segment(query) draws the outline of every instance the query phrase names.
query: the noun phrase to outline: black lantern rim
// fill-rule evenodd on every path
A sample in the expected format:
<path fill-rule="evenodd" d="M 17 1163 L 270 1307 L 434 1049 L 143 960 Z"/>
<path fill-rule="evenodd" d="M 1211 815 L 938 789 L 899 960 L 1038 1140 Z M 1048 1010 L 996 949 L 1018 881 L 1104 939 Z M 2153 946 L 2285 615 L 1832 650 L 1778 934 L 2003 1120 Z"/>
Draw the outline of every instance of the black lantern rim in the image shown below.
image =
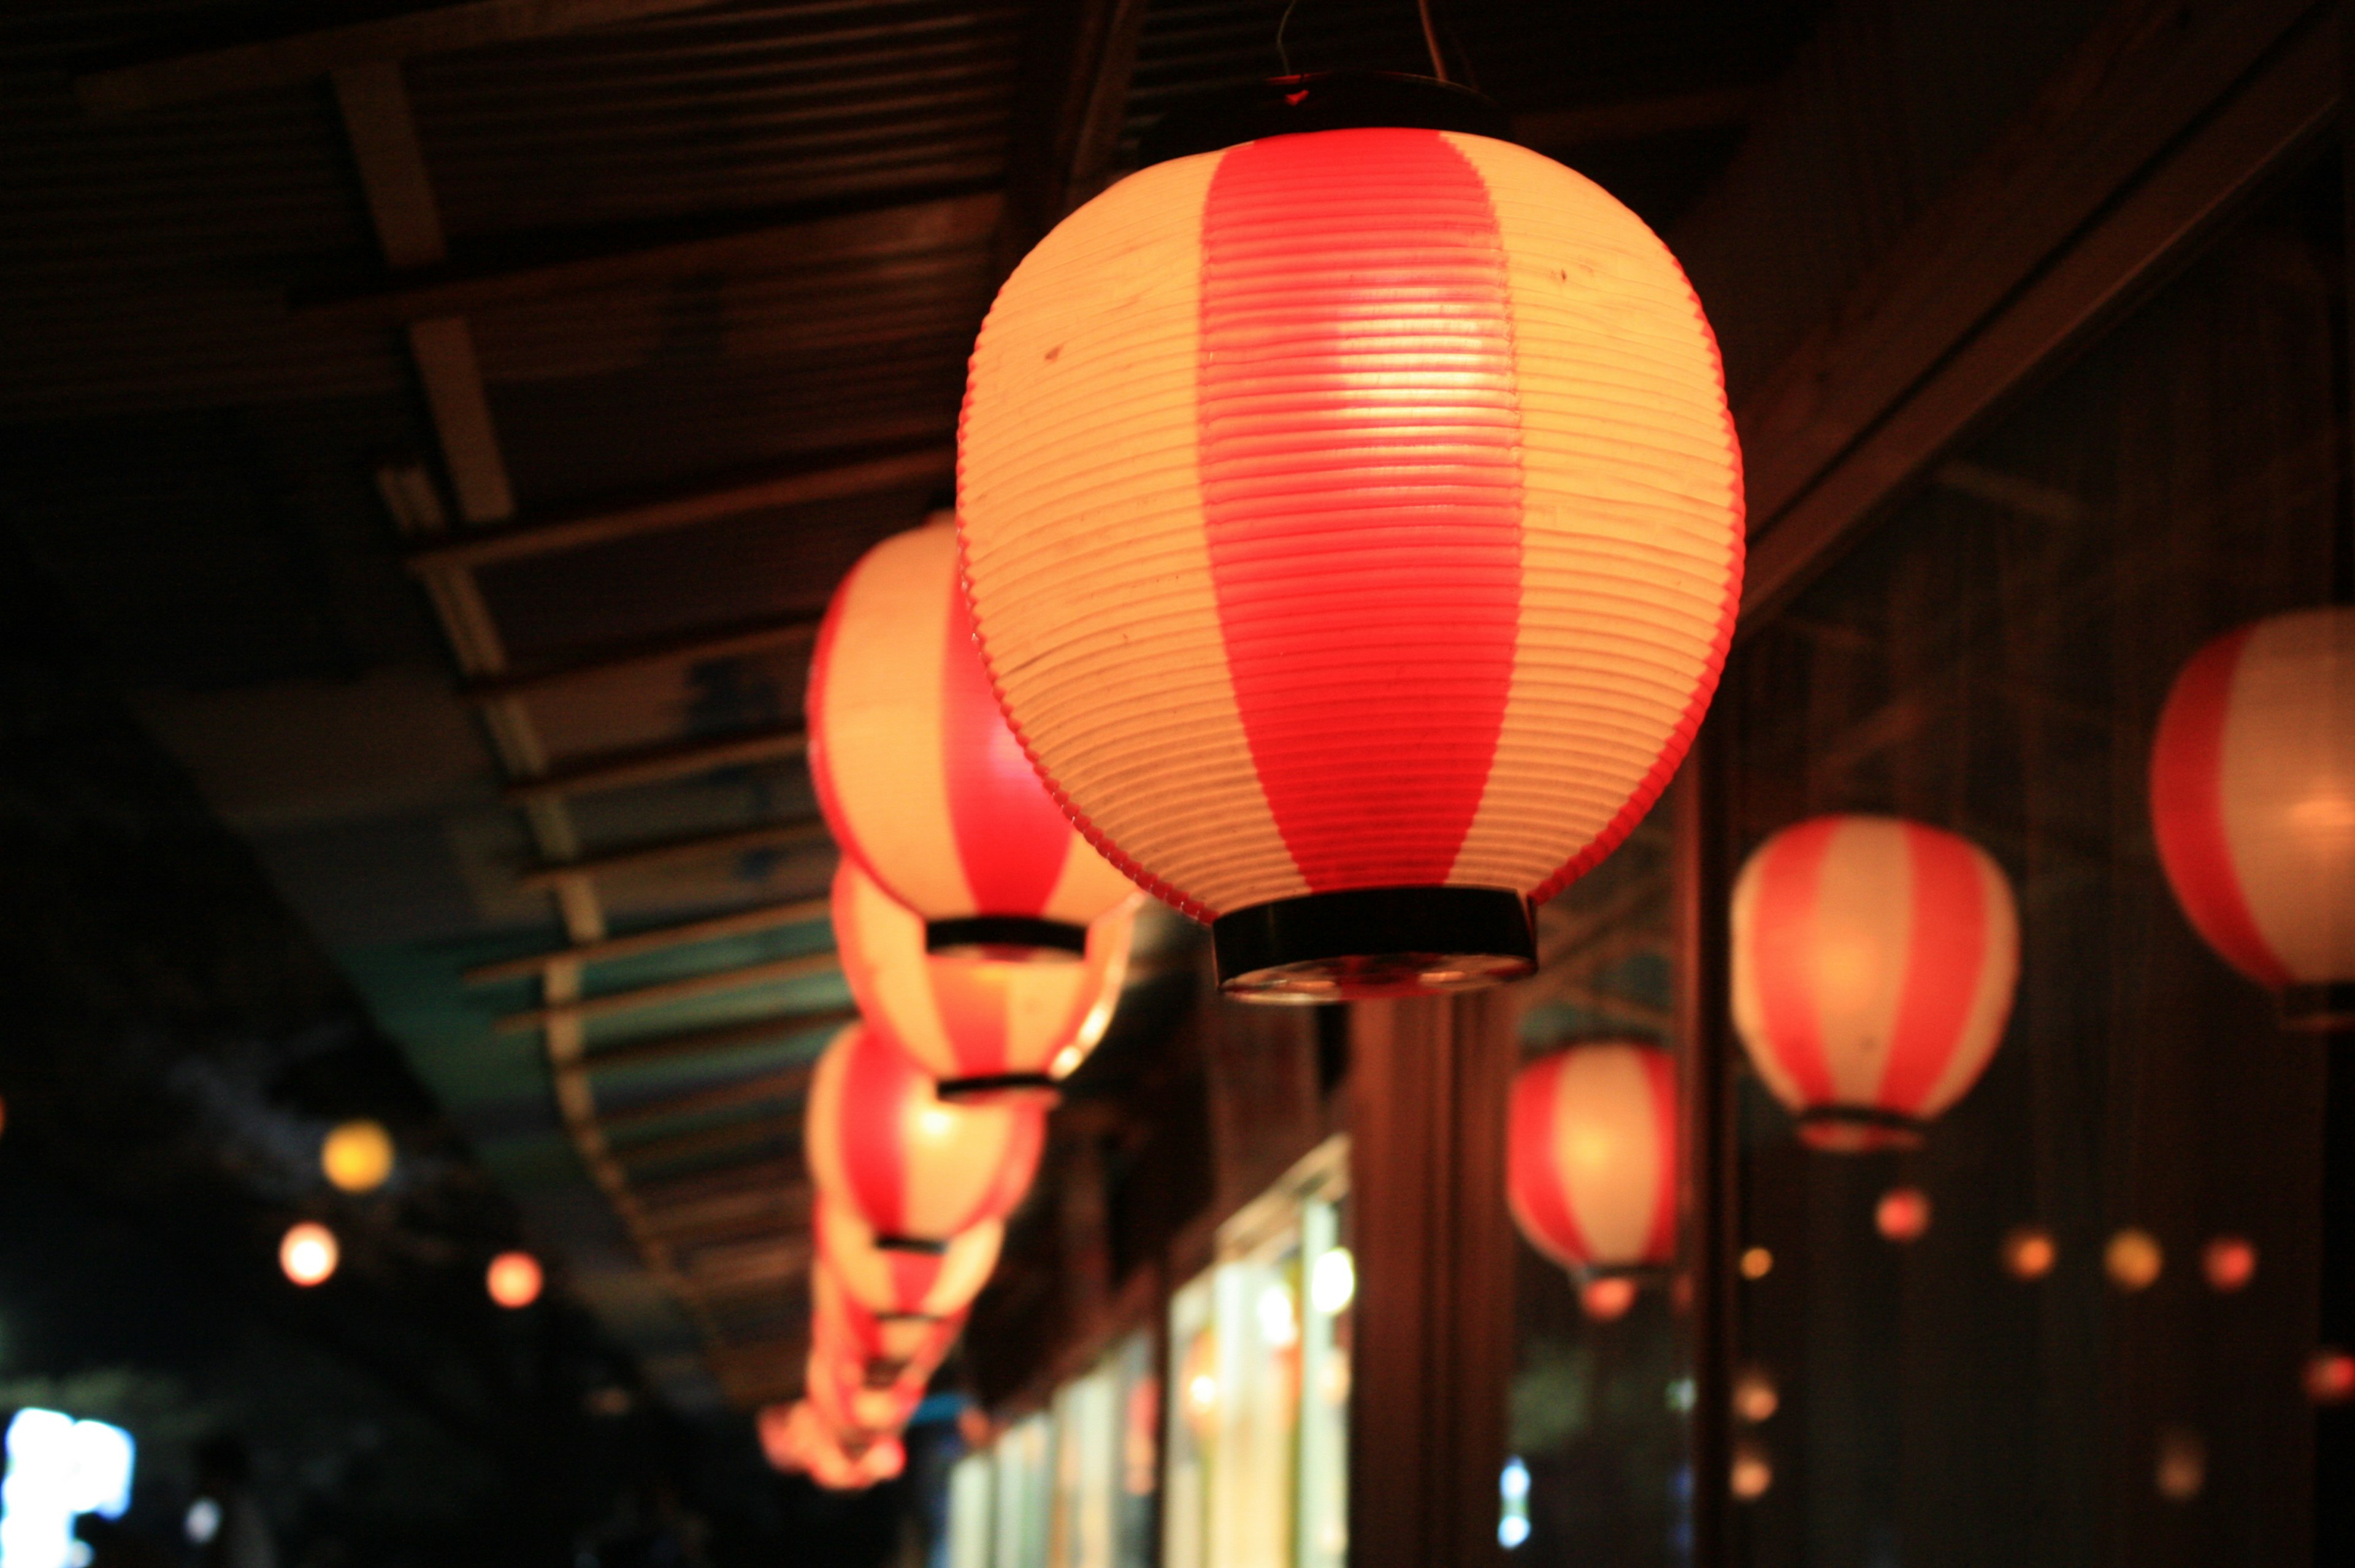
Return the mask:
<path fill-rule="evenodd" d="M 1479 988 L 1527 976 L 1536 968 L 1535 931 L 1528 900 L 1517 891 L 1492 888 L 1433 886 L 1350 890 L 1270 901 L 1220 916 L 1210 927 L 1221 990 L 1245 1000 L 1305 1004 L 1439 994 Z"/>
<path fill-rule="evenodd" d="M 948 1249 L 948 1242 L 893 1234 L 881 1234 L 875 1237 L 875 1245 L 879 1249 L 937 1257 L 944 1255 Z"/>
<path fill-rule="evenodd" d="M 1050 960 L 1085 955 L 1088 929 L 1083 925 L 1033 917 L 979 915 L 968 917 L 931 921 L 926 923 L 926 953 L 935 955 L 975 956 Z"/>
<path fill-rule="evenodd" d="M 1927 1125 L 1917 1118 L 1876 1107 L 1851 1105 L 1828 1105 L 1809 1108 L 1797 1116 L 1800 1139 L 1813 1149 L 1842 1154 L 1914 1150 L 1923 1146 Z"/>
<path fill-rule="evenodd" d="M 2303 1032 L 2330 1032 L 2355 1029 L 2355 984 L 2342 982 L 2291 987 L 2279 995 L 2281 1022 L 2285 1029 Z"/>
<path fill-rule="evenodd" d="M 1497 103 L 1471 89 L 1423 76 L 1391 72 L 1336 71 L 1285 76 L 1190 101 L 1169 112 L 1146 133 L 1140 142 L 1140 167 L 1279 135 L 1348 129 L 1400 127 L 1456 132 L 1510 141 L 1510 120 Z"/>
<path fill-rule="evenodd" d="M 935 1093 L 942 1100 L 984 1103 L 1013 1099 L 1043 1102 L 1050 1105 L 1061 1099 L 1056 1080 L 1042 1072 L 1018 1072 L 939 1080 L 935 1085 Z"/>

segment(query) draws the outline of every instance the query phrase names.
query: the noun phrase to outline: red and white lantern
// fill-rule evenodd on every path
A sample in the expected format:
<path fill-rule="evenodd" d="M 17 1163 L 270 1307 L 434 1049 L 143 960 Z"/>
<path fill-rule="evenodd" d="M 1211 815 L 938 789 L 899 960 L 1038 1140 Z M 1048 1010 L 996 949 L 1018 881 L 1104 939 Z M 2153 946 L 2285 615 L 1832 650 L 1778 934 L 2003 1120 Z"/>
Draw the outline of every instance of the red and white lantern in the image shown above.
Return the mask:
<path fill-rule="evenodd" d="M 903 1428 L 922 1399 L 929 1372 L 911 1373 L 908 1369 L 879 1363 L 863 1363 L 840 1355 L 821 1345 L 813 1345 L 805 1360 L 805 1397 L 837 1435 L 858 1442 L 896 1433 Z"/>
<path fill-rule="evenodd" d="M 1135 922 L 1135 901 L 1125 902 L 1088 927 L 1085 955 L 1079 964 L 1008 963 L 965 954 L 928 954 L 923 919 L 894 900 L 848 857 L 843 859 L 833 884 L 832 916 L 837 949 L 855 1001 L 870 1029 L 898 1046 L 935 1080 L 942 1097 L 964 1101 L 1022 1097 L 1054 1098 L 1056 1083 L 1071 1072 L 1099 1041 L 1109 1024 L 1125 976 Z"/>
<path fill-rule="evenodd" d="M 759 1439 L 766 1461 L 780 1472 L 804 1474 L 822 1487 L 837 1490 L 859 1489 L 896 1477 L 905 1468 L 904 1446 L 897 1435 L 887 1435 L 857 1446 L 855 1453 L 832 1430 L 807 1400 L 762 1407 L 755 1420 Z"/>
<path fill-rule="evenodd" d="M 1763 1081 L 1799 1118 L 1801 1136 L 1815 1147 L 1846 1151 L 1917 1146 L 1923 1125 L 1943 1113 L 1975 1083 L 2002 1039 L 2019 974 L 2019 929 L 2009 880 L 1992 859 L 1965 837 L 1911 821 L 1871 815 L 1812 818 L 1774 834 L 1749 858 L 1733 890 L 1732 971 L 1733 1021 Z"/>
<path fill-rule="evenodd" d="M 882 1247 L 872 1230 L 855 1210 L 821 1193 L 813 1209 L 816 1254 L 836 1275 L 847 1295 L 862 1307 L 885 1318 L 949 1318 L 964 1311 L 986 1284 L 995 1265 L 1003 1239 L 1002 1222 L 988 1221 L 955 1235 L 939 1252 Z"/>
<path fill-rule="evenodd" d="M 1528 973 L 1535 961 L 1528 903 L 1551 896 L 1609 853 L 1648 809 L 1681 759 L 1713 693 L 1739 603 L 1743 543 L 1741 461 L 1709 323 L 1673 256 L 1631 211 L 1586 179 L 1521 146 L 1455 131 L 1378 127 L 1273 135 L 1145 167 L 1065 219 L 1013 272 L 977 338 L 960 432 L 959 520 L 967 587 L 988 670 L 1021 742 L 1092 842 L 1151 891 L 1213 926 L 1222 985 L 1235 994 L 1310 1001 L 1462 988 Z M 1286 88 L 1311 112 L 1322 83 Z"/>
<path fill-rule="evenodd" d="M 805 1156 L 818 1189 L 854 1208 L 877 1233 L 883 1247 L 932 1248 L 981 1223 L 1004 1218 L 1028 1190 L 1044 1145 L 1044 1111 L 1035 1104 L 960 1104 L 938 1098 L 932 1079 L 873 1030 L 856 1025 L 839 1033 L 817 1063 L 805 1110 Z"/>
<path fill-rule="evenodd" d="M 1049 795 L 1007 728 L 974 647 L 967 609 L 958 584 L 954 528 L 946 519 L 887 539 L 868 552 L 837 588 L 818 633 L 806 702 L 810 764 L 819 805 L 838 845 L 895 898 L 922 916 L 932 952 L 979 950 L 1002 958 L 1081 955 L 1090 924 L 1134 897 L 1135 889 L 1083 841 Z"/>
<path fill-rule="evenodd" d="M 963 1311 L 942 1318 L 881 1316 L 852 1299 L 832 1265 L 822 1260 L 813 1271 L 812 1342 L 860 1364 L 882 1364 L 928 1372 L 945 1359 L 966 1318 Z"/>
<path fill-rule="evenodd" d="M 1646 1044 L 1596 1041 L 1556 1052 L 1521 1068 L 1512 1086 L 1508 1129 L 1508 1199 L 1515 1221 L 1529 1243 L 1564 1267 L 1588 1276 L 1665 1268 L 1674 1263 L 1677 1243 L 1679 1124 L 1675 1064 L 1666 1052 Z"/>
<path fill-rule="evenodd" d="M 2208 644 L 2180 671 L 2160 717 L 2149 773 L 2153 825 L 2167 877 L 2188 919 L 2211 946 L 2243 974 L 2280 994 L 2286 1019 L 2308 1028 L 2355 1024 L 2355 608 L 2331 607 L 2285 613 L 2241 628 Z"/>

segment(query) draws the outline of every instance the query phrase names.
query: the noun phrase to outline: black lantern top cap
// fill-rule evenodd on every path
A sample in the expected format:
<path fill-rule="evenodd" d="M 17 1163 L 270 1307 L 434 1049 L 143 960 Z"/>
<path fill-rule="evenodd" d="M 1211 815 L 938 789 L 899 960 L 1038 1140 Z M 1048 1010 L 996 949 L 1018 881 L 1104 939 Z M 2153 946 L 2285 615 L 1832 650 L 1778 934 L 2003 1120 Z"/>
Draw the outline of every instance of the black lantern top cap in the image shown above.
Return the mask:
<path fill-rule="evenodd" d="M 1469 89 L 1430 78 L 1399 73 L 1339 71 L 1281 77 L 1189 101 L 1166 114 L 1140 140 L 1140 167 L 1278 135 L 1370 127 L 1404 127 L 1464 133 L 1510 141 L 1509 119 L 1493 101 Z"/>

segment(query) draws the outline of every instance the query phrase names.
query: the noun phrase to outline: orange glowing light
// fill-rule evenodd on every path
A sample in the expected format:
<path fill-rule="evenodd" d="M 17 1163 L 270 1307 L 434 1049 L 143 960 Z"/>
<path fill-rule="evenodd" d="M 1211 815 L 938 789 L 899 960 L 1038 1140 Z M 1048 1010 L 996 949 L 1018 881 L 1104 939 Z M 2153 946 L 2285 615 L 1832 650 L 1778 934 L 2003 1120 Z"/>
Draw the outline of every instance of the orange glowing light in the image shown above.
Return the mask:
<path fill-rule="evenodd" d="M 1606 1275 L 1589 1280 L 1581 1290 L 1581 1305 L 1586 1316 L 1595 1322 L 1615 1321 L 1629 1311 L 1636 1299 L 1637 1288 L 1634 1280 L 1623 1275 Z"/>
<path fill-rule="evenodd" d="M 1548 1054 L 1522 1068 L 1513 1080 L 1507 1116 L 1507 1199 L 1513 1220 L 1529 1243 L 1557 1263 L 1574 1270 L 1659 1266 L 1673 1261 L 1677 1239 L 1678 1154 L 1676 1069 L 1668 1054 L 1649 1044 L 1598 1040 Z"/>
<path fill-rule="evenodd" d="M 282 1268 L 287 1278 L 297 1285 L 307 1287 L 322 1284 L 335 1273 L 339 1262 L 339 1245 L 334 1233 L 325 1225 L 304 1221 L 291 1227 L 282 1237 L 279 1253 Z"/>
<path fill-rule="evenodd" d="M 1764 1424 L 1779 1411 L 1779 1393 L 1773 1375 L 1764 1368 L 1753 1367 L 1745 1370 L 1736 1378 L 1732 1390 L 1732 1403 L 1735 1413 L 1742 1421 L 1753 1424 Z"/>
<path fill-rule="evenodd" d="M 509 1251 L 494 1257 L 485 1273 L 485 1287 L 492 1300 L 503 1308 L 518 1309 L 528 1306 L 538 1298 L 544 1285 L 543 1270 L 536 1258 L 527 1252 Z"/>
<path fill-rule="evenodd" d="M 1753 1281 L 1761 1280 L 1771 1273 L 1774 1265 L 1774 1253 L 1764 1246 L 1753 1245 L 1744 1250 L 1740 1256 L 1739 1264 L 1740 1272 L 1744 1279 Z"/>
<path fill-rule="evenodd" d="M 1902 1244 L 1918 1241 L 1930 1229 L 1932 1208 L 1929 1197 L 1917 1187 L 1895 1187 L 1884 1193 L 1876 1206 L 1875 1216 L 1876 1228 L 1886 1240 Z"/>
<path fill-rule="evenodd" d="M 389 1179 L 397 1155 L 390 1135 L 379 1123 L 366 1118 L 343 1123 L 330 1131 L 321 1147 L 321 1168 L 331 1183 L 343 1191 L 357 1193 L 375 1189 Z"/>
<path fill-rule="evenodd" d="M 2197 1498 L 2203 1489 L 2206 1477 L 2206 1448 L 2200 1435 L 2189 1427 L 2174 1424 L 2160 1431 L 2157 1452 L 2154 1478 L 2157 1492 L 2169 1501 L 2186 1502 Z"/>
<path fill-rule="evenodd" d="M 2303 1381 L 2307 1398 L 2317 1405 L 2342 1405 L 2355 1401 L 2355 1356 L 2337 1347 L 2325 1346 L 2318 1349 L 2309 1356 L 2305 1368 Z"/>
<path fill-rule="evenodd" d="M 2130 1294 L 2140 1292 L 2155 1283 L 2164 1269 L 2164 1253 L 2158 1242 L 2147 1232 L 2137 1227 L 2125 1227 L 2113 1235 L 2105 1252 L 2105 1270 L 2116 1288 Z"/>
<path fill-rule="evenodd" d="M 2041 1279 L 2050 1272 L 2057 1260 L 2057 1247 L 2049 1232 L 2039 1226 L 2028 1225 L 2015 1228 L 2005 1235 L 2001 1247 L 2001 1259 L 2006 1271 L 2018 1279 L 2027 1281 Z"/>
<path fill-rule="evenodd" d="M 1773 1484 L 1774 1473 L 1771 1458 L 1764 1445 L 1752 1439 L 1743 1439 L 1736 1444 L 1729 1472 L 1729 1487 L 1733 1497 L 1742 1501 L 1753 1501 L 1764 1496 Z"/>

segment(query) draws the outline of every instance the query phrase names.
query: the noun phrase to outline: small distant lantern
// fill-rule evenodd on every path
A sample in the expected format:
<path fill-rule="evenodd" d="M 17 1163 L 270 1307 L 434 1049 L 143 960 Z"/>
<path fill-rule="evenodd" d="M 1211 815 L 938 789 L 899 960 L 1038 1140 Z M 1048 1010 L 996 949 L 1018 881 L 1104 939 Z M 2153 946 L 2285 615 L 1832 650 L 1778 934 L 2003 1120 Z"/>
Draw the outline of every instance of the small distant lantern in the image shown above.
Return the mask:
<path fill-rule="evenodd" d="M 2221 1294 L 2235 1293 L 2246 1287 L 2253 1279 L 2257 1268 L 2257 1249 L 2246 1238 L 2235 1235 L 2220 1235 L 2210 1240 L 2202 1253 L 2203 1271 L 2211 1289 Z"/>
<path fill-rule="evenodd" d="M 2226 962 L 2279 996 L 2286 1022 L 2310 1029 L 2355 1025 L 2355 608 L 2331 606 L 2277 615 L 2228 634 L 2203 646 L 2180 671 L 2159 718 L 2150 766 L 2151 818 L 2167 879 L 2191 925 Z"/>
<path fill-rule="evenodd" d="M 357 1119 L 339 1124 L 329 1132 L 322 1146 L 321 1167 L 329 1182 L 345 1192 L 360 1193 L 376 1189 L 389 1179 L 396 1158 L 395 1146 L 384 1125 L 371 1119 Z"/>
<path fill-rule="evenodd" d="M 1643 817 L 1679 763 L 1714 689 L 1739 603 L 1743 540 L 1740 457 L 1710 325 L 1673 256 L 1634 214 L 1590 180 L 1494 134 L 1422 127 L 1473 123 L 1439 87 L 1326 130 L 1362 78 L 1276 83 L 1247 140 L 1146 166 L 1081 208 L 1032 251 L 1001 290 L 975 344 L 960 430 L 959 502 L 965 573 L 984 653 L 1017 731 L 1091 838 L 1154 892 L 1211 925 L 1221 985 L 1241 997 L 1316 1001 L 1461 989 L 1529 973 L 1535 955 L 1529 909 L 1599 863 Z"/>
<path fill-rule="evenodd" d="M 1743 1423 L 1754 1425 L 1768 1422 L 1780 1409 L 1779 1391 L 1772 1372 L 1760 1365 L 1746 1368 L 1734 1379 L 1732 1391 L 1732 1403 L 1735 1415 Z"/>
<path fill-rule="evenodd" d="M 2355 1356 L 2335 1346 L 2322 1346 L 2310 1353 L 2303 1371 L 2302 1384 L 2310 1402 L 2320 1406 L 2340 1406 L 2355 1402 Z"/>
<path fill-rule="evenodd" d="M 1516 1222 L 1531 1245 L 1565 1267 L 1588 1276 L 1663 1267 L 1673 1262 L 1677 1244 L 1678 1117 L 1674 1062 L 1658 1048 L 1636 1043 L 1589 1043 L 1548 1055 L 1522 1068 L 1512 1084 L 1508 1129 L 1508 1200 Z"/>
<path fill-rule="evenodd" d="M 1917 1187 L 1902 1186 L 1887 1190 L 1879 1200 L 1875 1210 L 1875 1227 L 1886 1240 L 1902 1244 L 1912 1243 L 1925 1235 L 1930 1226 L 1933 1211 L 1929 1197 Z"/>
<path fill-rule="evenodd" d="M 1606 1275 L 1585 1280 L 1580 1289 L 1579 1296 L 1582 1310 L 1590 1320 L 1599 1323 L 1614 1322 L 1625 1317 L 1632 1308 L 1637 1296 L 1636 1280 L 1624 1275 Z"/>
<path fill-rule="evenodd" d="M 898 1046 L 935 1080 L 942 1097 L 967 1101 L 1027 1097 L 1053 1099 L 1056 1086 L 1101 1040 L 1119 998 L 1134 930 L 1136 900 L 1125 901 L 1088 927 L 1082 961 L 1076 964 L 1010 963 L 968 954 L 928 954 L 923 919 L 894 900 L 847 856 L 837 871 L 832 898 L 832 922 L 846 978 L 868 1026 Z"/>
<path fill-rule="evenodd" d="M 826 1343 L 848 1358 L 862 1363 L 920 1368 L 929 1372 L 946 1355 L 965 1321 L 964 1312 L 939 1318 L 879 1315 L 852 1298 L 833 1265 L 821 1259 L 813 1272 L 812 1341 Z"/>
<path fill-rule="evenodd" d="M 805 1111 L 805 1154 L 819 1189 L 858 1210 L 885 1247 L 938 1250 L 950 1237 L 1008 1214 L 1029 1188 L 1044 1144 L 1044 1115 L 1036 1104 L 961 1104 L 939 1099 L 932 1079 L 873 1031 L 854 1025 L 838 1035 L 816 1065 Z"/>
<path fill-rule="evenodd" d="M 2105 1247 L 2104 1260 L 2105 1272 L 2116 1288 L 2127 1294 L 2139 1293 L 2156 1282 L 2164 1269 L 2164 1253 L 2159 1243 L 2147 1232 L 2133 1226 L 2116 1231 Z"/>
<path fill-rule="evenodd" d="M 884 1248 L 854 1208 L 821 1194 L 813 1210 L 817 1255 L 835 1272 L 849 1298 L 884 1318 L 948 1318 L 963 1311 L 981 1290 L 996 1264 L 1004 1233 L 1001 1222 L 986 1222 L 953 1237 L 938 1252 Z"/>
<path fill-rule="evenodd" d="M 1876 816 L 1833 816 L 1806 821 L 1774 834 L 1752 855 L 1736 881 L 1732 906 L 1732 1017 L 1753 1065 L 1772 1093 L 1798 1117 L 1801 1136 L 1814 1147 L 1845 1152 L 1919 1146 L 1923 1128 L 1970 1089 L 2000 1042 L 2019 974 L 2019 931 L 2011 888 L 2000 867 L 1966 838 L 1917 823 Z"/>
<path fill-rule="evenodd" d="M 2057 1259 L 2057 1247 L 2049 1231 L 2040 1226 L 2024 1224 L 2007 1232 L 2001 1244 L 2000 1256 L 2004 1267 L 2012 1276 L 2024 1282 L 2033 1282 L 2049 1274 Z"/>
<path fill-rule="evenodd" d="M 1737 1441 L 1734 1445 L 1728 1475 L 1729 1488 L 1735 1499 L 1746 1502 L 1761 1499 L 1772 1488 L 1774 1475 L 1771 1455 L 1764 1444 L 1753 1438 L 1745 1437 Z"/>
<path fill-rule="evenodd" d="M 334 1232 L 323 1224 L 304 1221 L 291 1227 L 282 1237 L 279 1253 L 282 1272 L 289 1280 L 299 1286 L 309 1287 L 322 1284 L 335 1274 L 340 1260 L 339 1243 Z"/>
<path fill-rule="evenodd" d="M 932 952 L 981 952 L 1002 959 L 1080 957 L 1089 925 L 1135 896 L 1135 887 L 1088 846 L 1052 799 L 1007 725 L 976 652 L 957 573 L 955 532 L 945 519 L 887 539 L 865 555 L 837 588 L 822 625 L 812 666 L 806 706 L 811 771 L 821 809 L 840 848 L 896 899 L 927 921 L 927 944 Z"/>
<path fill-rule="evenodd" d="M 544 1283 L 543 1270 L 538 1260 L 529 1253 L 518 1250 L 502 1253 L 492 1260 L 485 1272 L 485 1288 L 493 1302 L 510 1310 L 529 1307 L 540 1296 Z"/>
<path fill-rule="evenodd" d="M 1764 1279 L 1772 1272 L 1774 1265 L 1774 1258 L 1771 1250 L 1762 1245 L 1753 1245 L 1742 1250 L 1738 1261 L 1739 1272 L 1745 1280 L 1755 1281 Z"/>
<path fill-rule="evenodd" d="M 868 1440 L 903 1429 L 923 1396 L 926 1373 L 854 1360 L 823 1345 L 813 1345 L 805 1360 L 805 1395 L 837 1434 Z"/>

